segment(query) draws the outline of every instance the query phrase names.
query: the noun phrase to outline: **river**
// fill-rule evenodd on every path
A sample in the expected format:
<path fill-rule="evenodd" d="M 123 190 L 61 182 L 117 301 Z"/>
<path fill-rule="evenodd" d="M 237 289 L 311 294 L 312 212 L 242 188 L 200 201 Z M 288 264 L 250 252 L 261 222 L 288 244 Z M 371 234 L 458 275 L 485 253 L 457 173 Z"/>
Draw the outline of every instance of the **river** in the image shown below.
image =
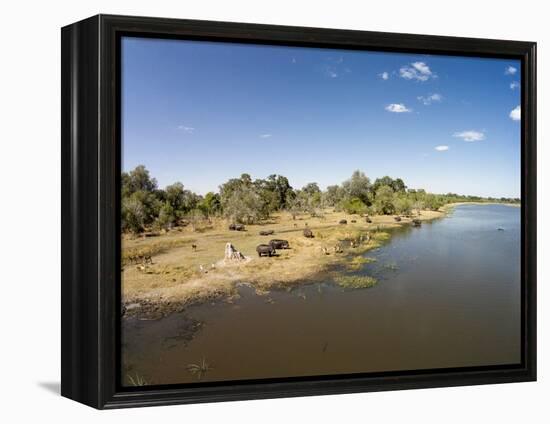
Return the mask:
<path fill-rule="evenodd" d="M 520 208 L 501 205 L 461 205 L 446 217 L 424 224 L 419 228 L 405 227 L 394 230 L 390 241 L 383 246 L 364 255 L 377 260 L 365 265 L 357 274 L 376 276 L 379 284 L 369 289 L 343 289 L 327 280 L 261 296 L 244 284 L 239 289 L 241 297 L 232 303 L 222 301 L 189 307 L 185 312 L 173 314 L 160 320 L 149 321 L 130 318 L 123 320 L 122 361 L 124 373 L 142 378 L 148 385 L 199 382 L 199 375 L 189 371 L 189 364 L 198 364 L 204 359 L 209 365 L 208 370 L 200 375 L 200 381 L 219 381 L 438 368 L 514 364 L 521 360 L 520 325 Z"/>

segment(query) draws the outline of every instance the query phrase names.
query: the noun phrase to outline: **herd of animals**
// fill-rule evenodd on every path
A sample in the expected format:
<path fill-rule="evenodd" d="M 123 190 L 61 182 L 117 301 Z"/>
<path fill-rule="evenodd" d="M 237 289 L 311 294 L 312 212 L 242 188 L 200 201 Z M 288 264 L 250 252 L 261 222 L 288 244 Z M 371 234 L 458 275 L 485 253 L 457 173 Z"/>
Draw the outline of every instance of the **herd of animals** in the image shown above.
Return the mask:
<path fill-rule="evenodd" d="M 276 255 L 276 249 L 290 249 L 290 245 L 287 240 L 279 239 L 273 239 L 266 243 L 259 244 L 256 248 L 259 257 L 270 257 Z M 144 255 L 142 254 L 130 259 L 130 263 L 138 263 L 138 270 L 145 270 L 148 264 L 152 264 L 152 259 L 151 255 Z M 343 253 L 342 245 L 338 243 L 331 249 L 323 247 L 323 253 L 327 255 L 332 251 L 335 253 Z M 231 231 L 246 231 L 245 225 L 232 223 L 228 228 Z M 306 222 L 303 231 L 303 236 L 307 238 L 314 238 L 314 234 Z M 365 240 L 362 235 L 359 240 L 351 240 L 350 247 L 356 247 Z M 274 230 L 263 230 L 258 233 L 262 236 L 274 235 Z M 412 219 L 411 224 L 416 227 L 420 227 L 422 222 L 418 219 Z M 347 225 L 347 220 L 342 218 L 339 222 L 340 225 Z M 372 223 L 371 217 L 366 216 L 364 220 L 368 223 Z M 402 217 L 396 216 L 394 218 L 396 222 L 400 222 Z M 192 243 L 192 250 L 197 251 L 197 245 Z M 204 266 L 200 265 L 201 271 L 205 271 Z M 355 219 L 350 223 L 356 223 Z M 297 223 L 293 225 L 297 228 Z M 369 236 L 366 238 L 368 243 Z M 214 268 L 213 263 L 211 268 Z"/>

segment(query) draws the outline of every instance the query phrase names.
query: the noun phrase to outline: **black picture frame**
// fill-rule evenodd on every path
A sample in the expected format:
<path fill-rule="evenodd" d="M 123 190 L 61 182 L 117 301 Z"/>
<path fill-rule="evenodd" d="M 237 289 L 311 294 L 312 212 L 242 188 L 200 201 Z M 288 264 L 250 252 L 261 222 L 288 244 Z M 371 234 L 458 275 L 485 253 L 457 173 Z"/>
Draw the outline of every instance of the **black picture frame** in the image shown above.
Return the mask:
<path fill-rule="evenodd" d="M 62 90 L 61 94 L 62 194 L 62 362 L 61 391 L 62 395 L 98 409 L 329 394 L 467 385 L 536 381 L 536 42 L 526 42 L 266 25 L 106 15 L 98 15 L 62 28 Z M 521 120 L 522 270 L 521 300 L 522 360 L 519 366 L 494 366 L 305 378 L 293 378 L 179 386 L 122 388 L 119 381 L 120 315 L 120 134 L 120 37 L 131 34 L 135 36 L 347 49 L 520 59 L 522 76 Z"/>

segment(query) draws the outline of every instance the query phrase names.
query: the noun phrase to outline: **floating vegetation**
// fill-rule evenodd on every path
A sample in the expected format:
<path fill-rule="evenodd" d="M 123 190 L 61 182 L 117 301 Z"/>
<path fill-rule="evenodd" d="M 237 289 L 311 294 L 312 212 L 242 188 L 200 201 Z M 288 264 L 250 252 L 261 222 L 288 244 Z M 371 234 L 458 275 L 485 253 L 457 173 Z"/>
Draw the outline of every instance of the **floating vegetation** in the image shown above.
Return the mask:
<path fill-rule="evenodd" d="M 394 261 L 390 261 L 392 262 L 385 263 L 383 266 L 383 268 L 387 270 L 396 271 L 398 268 L 398 266 L 396 262 Z"/>
<path fill-rule="evenodd" d="M 144 377 L 138 374 L 133 375 L 135 376 L 129 375 L 127 376 L 131 386 L 146 386 L 147 384 L 147 382 Z"/>
<path fill-rule="evenodd" d="M 351 270 L 357 270 L 361 269 L 362 266 L 369 263 L 376 262 L 376 258 L 368 257 L 357 256 L 352 259 L 346 264 L 347 268 Z"/>
<path fill-rule="evenodd" d="M 342 287 L 347 288 L 352 288 L 356 289 L 363 288 L 370 288 L 376 285 L 378 282 L 376 278 L 369 276 L 336 276 L 334 279 L 336 283 Z"/>
<path fill-rule="evenodd" d="M 192 363 L 192 364 L 187 365 L 187 370 L 192 374 L 196 376 L 199 381 L 208 371 L 209 371 L 213 369 L 203 357 L 200 362 L 197 364 Z"/>

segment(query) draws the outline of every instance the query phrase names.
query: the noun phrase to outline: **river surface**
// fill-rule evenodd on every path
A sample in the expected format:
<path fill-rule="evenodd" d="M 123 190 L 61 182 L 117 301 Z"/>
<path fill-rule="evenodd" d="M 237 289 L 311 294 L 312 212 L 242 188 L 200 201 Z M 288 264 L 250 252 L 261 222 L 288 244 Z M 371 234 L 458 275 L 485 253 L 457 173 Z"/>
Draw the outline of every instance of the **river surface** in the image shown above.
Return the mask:
<path fill-rule="evenodd" d="M 521 361 L 520 324 L 520 208 L 501 205 L 466 205 L 457 207 L 450 215 L 417 228 L 405 227 L 393 231 L 391 240 L 378 249 L 364 253 L 376 260 L 355 273 L 377 277 L 378 285 L 367 289 L 342 289 L 328 279 L 287 291 L 273 291 L 261 297 L 244 284 L 239 290 L 241 297 L 230 304 L 222 301 L 189 307 L 186 311 L 155 321 L 148 321 L 132 318 L 123 320 L 122 366 L 126 374 L 140 377 L 148 384 L 164 384 L 198 382 L 199 375 L 189 371 L 189 365 L 206 361 L 210 368 L 199 376 L 201 381 L 214 381 L 438 368 L 514 364 Z"/>

